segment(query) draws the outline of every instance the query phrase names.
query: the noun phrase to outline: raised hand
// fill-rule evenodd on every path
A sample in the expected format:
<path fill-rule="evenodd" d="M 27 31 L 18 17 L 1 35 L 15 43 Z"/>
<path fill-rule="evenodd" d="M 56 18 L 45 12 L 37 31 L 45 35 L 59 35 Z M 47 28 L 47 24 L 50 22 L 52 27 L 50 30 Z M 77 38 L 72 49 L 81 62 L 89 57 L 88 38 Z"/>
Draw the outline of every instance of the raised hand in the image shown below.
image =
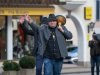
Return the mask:
<path fill-rule="evenodd" d="M 19 19 L 19 23 L 22 24 L 23 24 L 24 20 L 24 16 L 21 16 Z"/>
<path fill-rule="evenodd" d="M 25 16 L 25 20 L 28 21 L 29 21 L 29 15 L 26 14 Z"/>
<path fill-rule="evenodd" d="M 25 17 L 26 20 L 30 23 L 32 23 L 32 20 L 30 16 L 26 14 Z"/>
<path fill-rule="evenodd" d="M 58 28 L 61 32 L 65 32 L 64 31 L 61 25 L 59 25 Z"/>

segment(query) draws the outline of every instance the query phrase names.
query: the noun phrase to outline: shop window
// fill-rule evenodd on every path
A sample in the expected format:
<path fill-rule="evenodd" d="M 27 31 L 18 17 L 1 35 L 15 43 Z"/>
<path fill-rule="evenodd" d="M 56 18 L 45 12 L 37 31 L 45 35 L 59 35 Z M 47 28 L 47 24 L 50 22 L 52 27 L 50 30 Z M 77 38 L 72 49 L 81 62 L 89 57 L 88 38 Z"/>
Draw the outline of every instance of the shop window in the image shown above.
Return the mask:
<path fill-rule="evenodd" d="M 6 59 L 6 53 L 7 55 L 6 50 L 6 32 L 5 21 L 5 17 L 4 16 L 0 16 L 0 60 Z"/>

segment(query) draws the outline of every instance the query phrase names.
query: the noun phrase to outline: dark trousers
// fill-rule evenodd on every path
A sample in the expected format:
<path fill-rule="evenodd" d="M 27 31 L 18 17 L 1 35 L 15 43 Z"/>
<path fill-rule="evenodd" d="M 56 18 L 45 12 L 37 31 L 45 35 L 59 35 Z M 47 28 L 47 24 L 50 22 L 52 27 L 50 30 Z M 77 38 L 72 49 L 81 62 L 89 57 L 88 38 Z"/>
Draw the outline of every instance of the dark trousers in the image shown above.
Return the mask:
<path fill-rule="evenodd" d="M 93 56 L 95 57 L 91 57 L 91 75 L 94 75 L 95 68 L 96 66 L 96 75 L 99 75 L 99 71 L 100 61 L 100 56 Z"/>
<path fill-rule="evenodd" d="M 36 75 L 42 75 L 42 71 L 43 59 L 40 55 L 37 55 L 36 58 Z"/>

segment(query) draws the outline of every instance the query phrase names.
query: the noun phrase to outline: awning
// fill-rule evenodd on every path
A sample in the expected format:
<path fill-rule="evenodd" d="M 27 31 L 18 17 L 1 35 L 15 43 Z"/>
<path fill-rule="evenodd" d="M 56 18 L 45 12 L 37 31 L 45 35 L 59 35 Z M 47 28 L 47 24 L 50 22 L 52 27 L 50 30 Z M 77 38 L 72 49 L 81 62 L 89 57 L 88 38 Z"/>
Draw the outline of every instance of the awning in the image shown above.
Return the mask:
<path fill-rule="evenodd" d="M 6 15 L 4 16 L 15 15 L 26 15 L 24 14 L 33 15 L 47 15 L 51 13 L 54 13 L 54 9 L 55 11 L 54 7 L 37 7 L 31 8 L 33 7 L 29 8 L 23 8 L 17 7 L 19 8 L 15 7 L 17 8 L 0 8 L 0 15 Z"/>

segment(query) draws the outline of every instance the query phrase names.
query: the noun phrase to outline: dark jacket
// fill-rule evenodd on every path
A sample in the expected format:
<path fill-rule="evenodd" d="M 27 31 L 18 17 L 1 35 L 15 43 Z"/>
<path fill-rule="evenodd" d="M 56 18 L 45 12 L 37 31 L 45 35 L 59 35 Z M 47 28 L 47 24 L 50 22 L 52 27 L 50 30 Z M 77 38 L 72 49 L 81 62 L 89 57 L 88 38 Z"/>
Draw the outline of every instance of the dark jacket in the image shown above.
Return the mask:
<path fill-rule="evenodd" d="M 61 56 L 62 57 L 66 57 L 67 55 L 66 43 L 66 39 L 71 39 L 72 37 L 72 33 L 65 28 L 67 27 L 62 26 L 63 30 L 64 28 L 64 33 L 63 33 L 58 30 L 58 29 L 57 27 L 55 31 L 56 35 L 58 44 Z M 49 31 L 49 26 L 47 25 L 45 25 L 39 28 L 39 44 L 38 53 L 43 56 L 45 49 L 46 51 L 46 46 L 51 34 L 50 29 Z"/>
<path fill-rule="evenodd" d="M 39 46 L 38 43 L 39 35 L 38 37 L 39 33 L 39 28 L 47 24 L 47 22 L 43 23 L 45 22 L 41 23 L 41 26 L 40 27 L 33 22 L 30 24 L 25 20 L 23 24 L 22 23 L 22 27 L 25 33 L 30 35 L 34 36 L 34 44 L 33 55 L 37 56 L 35 55 L 37 55 L 38 47 Z M 27 28 L 29 27 L 28 26 L 32 28 L 31 30 Z"/>
<path fill-rule="evenodd" d="M 90 55 L 93 57 L 94 56 L 100 56 L 100 46 L 98 42 L 93 42 L 95 41 L 91 40 L 89 42 L 90 51 Z"/>
<path fill-rule="evenodd" d="M 49 28 L 51 32 L 51 35 L 47 43 L 45 53 L 44 51 L 44 56 L 45 58 L 56 59 L 61 59 L 61 56 L 58 44 L 55 32 L 55 28 Z"/>

